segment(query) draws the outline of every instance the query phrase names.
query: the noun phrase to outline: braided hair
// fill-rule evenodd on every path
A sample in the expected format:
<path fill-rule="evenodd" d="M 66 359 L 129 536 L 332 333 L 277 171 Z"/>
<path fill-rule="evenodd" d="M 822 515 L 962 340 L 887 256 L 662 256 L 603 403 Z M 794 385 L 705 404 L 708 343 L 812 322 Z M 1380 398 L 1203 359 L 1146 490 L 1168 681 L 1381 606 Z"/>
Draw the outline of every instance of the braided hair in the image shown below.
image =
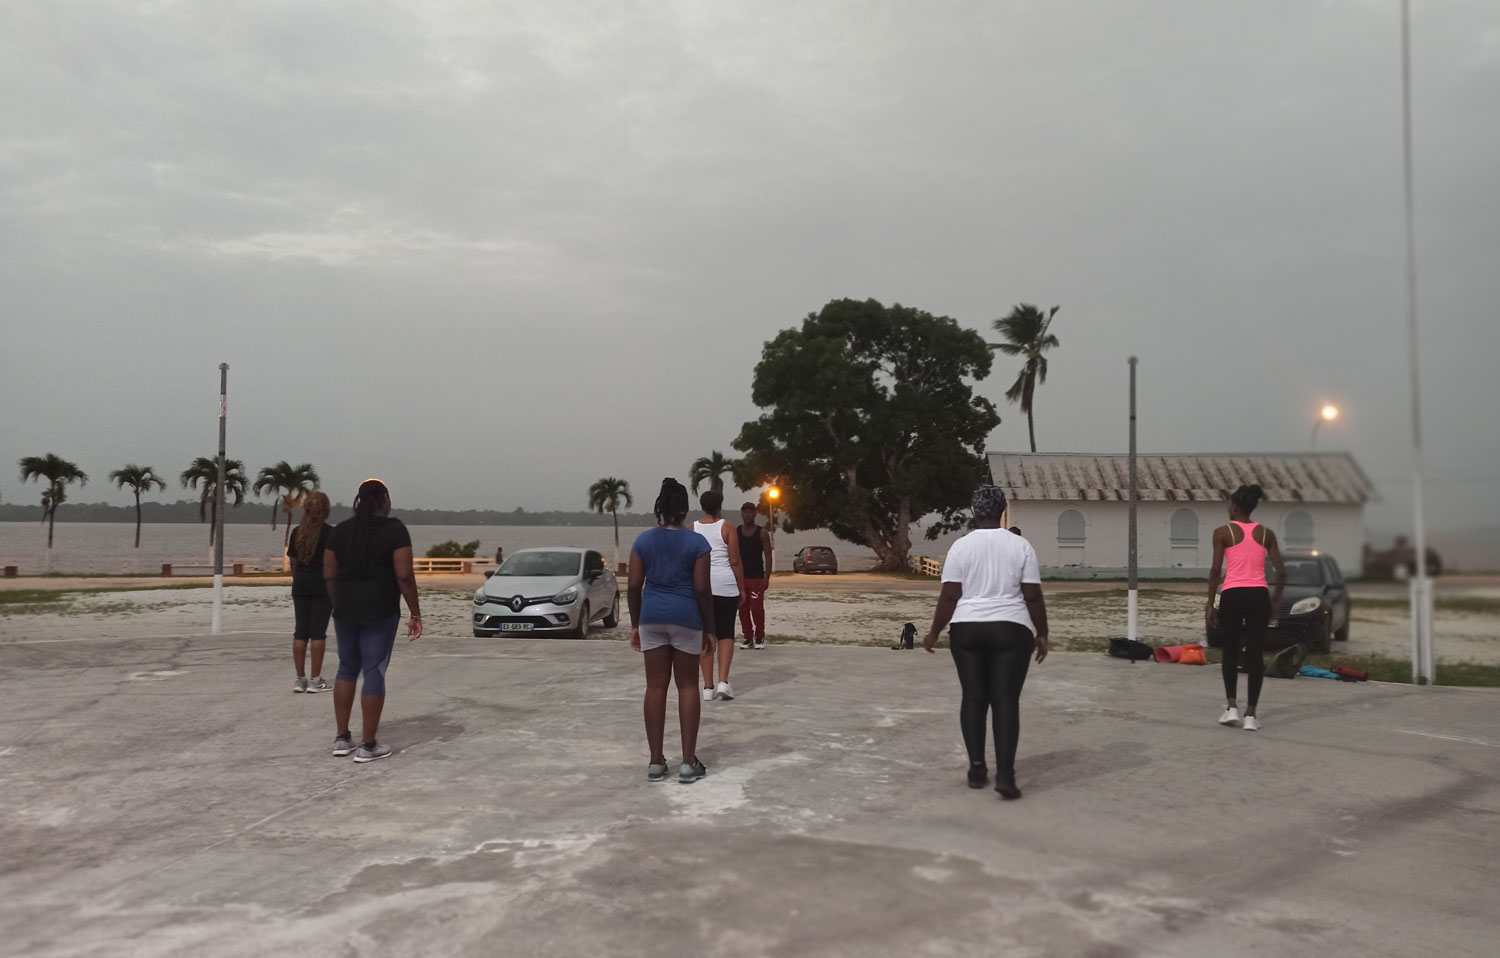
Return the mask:
<path fill-rule="evenodd" d="M 330 512 L 330 503 L 327 495 L 319 491 L 313 491 L 306 496 L 303 503 L 303 516 L 292 538 L 297 550 L 297 558 L 300 564 L 306 565 L 312 561 L 324 524 Z"/>
<path fill-rule="evenodd" d="M 380 479 L 370 478 L 361 484 L 353 502 L 354 514 L 353 536 L 350 546 L 350 562 L 351 572 L 365 573 L 371 564 L 369 552 L 370 538 L 369 534 L 380 518 L 380 512 L 389 502 L 389 491 Z"/>
<path fill-rule="evenodd" d="M 1230 498 L 1231 502 L 1248 517 L 1264 497 L 1262 487 L 1257 484 L 1240 485 Z"/>
<path fill-rule="evenodd" d="M 660 493 L 654 504 L 654 513 L 660 525 L 680 525 L 689 512 L 689 500 L 687 488 L 673 478 L 667 477 L 662 482 Z"/>

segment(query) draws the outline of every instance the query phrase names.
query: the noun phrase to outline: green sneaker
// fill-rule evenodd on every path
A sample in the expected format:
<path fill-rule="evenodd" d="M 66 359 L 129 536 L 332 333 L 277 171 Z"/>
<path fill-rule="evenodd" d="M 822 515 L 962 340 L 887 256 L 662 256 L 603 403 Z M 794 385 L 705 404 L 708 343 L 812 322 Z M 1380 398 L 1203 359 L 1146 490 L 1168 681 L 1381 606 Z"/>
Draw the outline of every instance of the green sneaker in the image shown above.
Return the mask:
<path fill-rule="evenodd" d="M 695 759 L 690 763 L 684 763 L 680 766 L 679 775 L 679 783 L 684 784 L 691 784 L 706 776 L 706 768 L 699 760 Z"/>

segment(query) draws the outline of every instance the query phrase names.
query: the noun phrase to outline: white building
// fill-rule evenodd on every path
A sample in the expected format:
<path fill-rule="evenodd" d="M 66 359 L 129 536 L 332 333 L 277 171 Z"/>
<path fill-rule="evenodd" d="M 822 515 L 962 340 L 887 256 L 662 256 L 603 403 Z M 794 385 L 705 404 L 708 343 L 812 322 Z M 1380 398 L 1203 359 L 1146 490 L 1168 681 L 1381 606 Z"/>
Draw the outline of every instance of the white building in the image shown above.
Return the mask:
<path fill-rule="evenodd" d="M 1318 550 L 1335 557 L 1347 577 L 1361 574 L 1364 505 L 1374 498 L 1374 487 L 1353 458 L 1344 452 L 1309 454 L 1193 455 L 1138 455 L 1138 562 L 1141 575 L 1156 577 L 1203 577 L 1212 563 L 1212 529 L 1227 522 L 1227 498 L 1240 484 L 1260 484 L 1266 495 L 1253 517 L 1275 531 L 1284 550 Z M 1047 574 L 1068 577 L 1123 577 L 1128 567 L 1128 455 L 990 453 L 989 463 L 994 483 L 1005 491 L 1011 503 L 1010 524 L 1021 528 Z"/>

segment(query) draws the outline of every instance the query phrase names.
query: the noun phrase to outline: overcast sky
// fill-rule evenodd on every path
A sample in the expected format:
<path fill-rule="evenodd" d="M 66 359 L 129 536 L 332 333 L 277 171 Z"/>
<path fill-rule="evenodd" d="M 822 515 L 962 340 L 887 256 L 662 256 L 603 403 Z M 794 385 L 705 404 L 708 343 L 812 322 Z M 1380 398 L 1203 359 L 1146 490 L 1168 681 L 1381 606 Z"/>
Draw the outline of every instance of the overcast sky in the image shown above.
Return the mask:
<path fill-rule="evenodd" d="M 230 454 L 254 469 L 280 459 L 314 462 L 336 500 L 369 474 L 386 478 L 400 507 L 583 508 L 587 484 L 604 474 L 629 478 L 647 508 L 660 478 L 729 443 L 748 417 L 751 372 L 763 342 L 836 296 L 904 302 L 982 330 L 1018 301 L 1061 305 L 1051 377 L 1037 397 L 1038 443 L 1048 451 L 1124 451 L 1126 356 L 1141 356 L 1140 447 L 1158 452 L 1305 451 L 1318 403 L 1336 400 L 1346 411 L 1319 444 L 1352 450 L 1383 491 L 1369 524 L 1391 531 L 1409 521 L 1409 420 L 1402 276 L 1398 0 L 907 2 L 647 2 L 3 0 L 0 13 L 0 462 L 55 450 L 94 477 L 74 500 L 127 502 L 105 475 L 129 460 L 174 474 L 217 446 L 217 363 L 230 362 Z M 1500 183 L 1500 4 L 1415 3 L 1415 109 L 1425 417 L 1435 526 L 1493 521 L 1500 466 Z M 1025 417 L 1007 405 L 990 449 L 1025 449 Z M 980 388 L 1002 405 L 1015 361 L 1003 358 Z M 36 500 L 8 465 L 0 476 L 4 502 Z"/>

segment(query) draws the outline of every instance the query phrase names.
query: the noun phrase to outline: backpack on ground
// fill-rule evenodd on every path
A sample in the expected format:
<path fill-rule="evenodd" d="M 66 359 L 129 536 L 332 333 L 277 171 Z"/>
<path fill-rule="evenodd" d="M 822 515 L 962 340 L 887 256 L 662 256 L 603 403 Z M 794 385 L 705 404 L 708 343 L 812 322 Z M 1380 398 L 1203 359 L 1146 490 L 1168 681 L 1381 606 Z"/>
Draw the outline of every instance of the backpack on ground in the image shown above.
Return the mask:
<path fill-rule="evenodd" d="M 1307 648 L 1300 644 L 1294 644 L 1278 652 L 1265 667 L 1264 674 L 1269 677 L 1286 678 L 1290 679 L 1297 676 L 1307 656 Z"/>
<path fill-rule="evenodd" d="M 1108 654 L 1113 657 L 1122 658 L 1132 662 L 1153 659 L 1155 652 L 1154 648 L 1138 640 L 1134 640 L 1124 637 L 1114 637 L 1109 640 Z"/>

